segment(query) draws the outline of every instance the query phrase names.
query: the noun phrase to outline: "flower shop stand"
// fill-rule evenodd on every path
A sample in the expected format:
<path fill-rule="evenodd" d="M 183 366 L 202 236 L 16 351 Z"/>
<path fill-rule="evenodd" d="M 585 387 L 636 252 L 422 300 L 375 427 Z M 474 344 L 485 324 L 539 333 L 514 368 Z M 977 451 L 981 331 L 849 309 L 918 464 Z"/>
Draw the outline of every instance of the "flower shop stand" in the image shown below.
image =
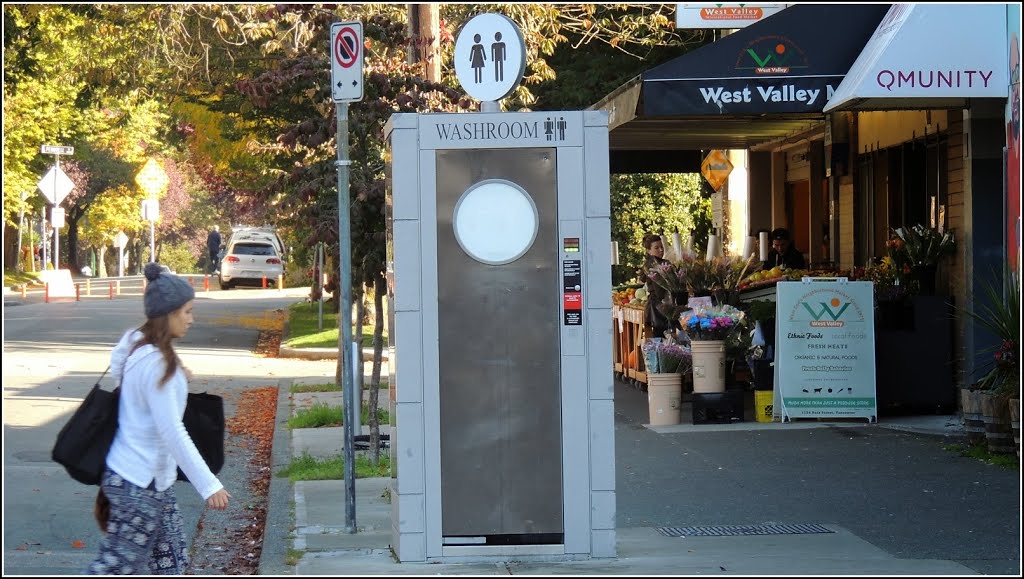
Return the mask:
<path fill-rule="evenodd" d="M 645 365 L 640 347 L 648 336 L 645 311 L 644 307 L 629 305 L 612 305 L 613 321 L 613 370 L 625 381 L 631 381 L 642 387 L 646 387 L 648 379 Z"/>
<path fill-rule="evenodd" d="M 953 412 L 956 408 L 956 389 L 953 382 L 953 369 L 949 362 L 952 358 L 953 310 L 948 297 L 938 296 L 916 296 L 894 303 L 880 303 L 876 315 L 875 342 L 877 394 L 880 414 L 939 414 Z"/>

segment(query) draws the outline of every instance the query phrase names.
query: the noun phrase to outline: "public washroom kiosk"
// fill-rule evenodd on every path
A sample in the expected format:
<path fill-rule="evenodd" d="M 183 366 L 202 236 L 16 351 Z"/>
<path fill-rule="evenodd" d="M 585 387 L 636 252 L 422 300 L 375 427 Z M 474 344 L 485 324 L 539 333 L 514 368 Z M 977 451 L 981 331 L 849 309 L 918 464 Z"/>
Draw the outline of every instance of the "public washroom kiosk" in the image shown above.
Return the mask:
<path fill-rule="evenodd" d="M 587 111 L 519 113 L 395 114 L 386 127 L 391 153 L 388 200 L 389 357 L 391 383 L 393 548 L 401 562 L 542 556 L 553 560 L 615 556 L 615 473 L 614 458 L 608 147 L 606 113 Z"/>
<path fill-rule="evenodd" d="M 460 31 L 455 47 L 456 72 L 466 92 L 482 101 L 481 113 L 393 115 L 385 128 L 389 146 L 387 227 L 391 436 L 393 548 L 400 562 L 438 562 L 477 559 L 559 560 L 614 557 L 616 552 L 609 190 L 607 114 L 603 111 L 499 112 L 498 104 L 522 79 L 526 55 L 518 27 L 503 15 L 485 14 L 472 18 Z"/>

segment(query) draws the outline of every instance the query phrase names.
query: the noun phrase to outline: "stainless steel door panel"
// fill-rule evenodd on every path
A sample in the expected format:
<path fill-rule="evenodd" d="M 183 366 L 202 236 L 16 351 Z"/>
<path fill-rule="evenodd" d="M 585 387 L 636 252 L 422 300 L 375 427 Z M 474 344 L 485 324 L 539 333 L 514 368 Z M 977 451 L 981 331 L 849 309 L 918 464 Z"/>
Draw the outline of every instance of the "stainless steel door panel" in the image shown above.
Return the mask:
<path fill-rule="evenodd" d="M 440 374 L 442 536 L 529 535 L 563 533 L 561 451 L 558 261 L 556 168 L 554 148 L 501 150 L 450 150 L 437 152 L 439 368 Z M 518 260 L 499 266 L 482 264 L 468 256 L 457 243 L 452 226 L 453 210 L 462 193 L 472 185 L 486 179 L 504 179 L 520 185 L 531 197 L 539 213 L 539 229 L 532 247 Z"/>

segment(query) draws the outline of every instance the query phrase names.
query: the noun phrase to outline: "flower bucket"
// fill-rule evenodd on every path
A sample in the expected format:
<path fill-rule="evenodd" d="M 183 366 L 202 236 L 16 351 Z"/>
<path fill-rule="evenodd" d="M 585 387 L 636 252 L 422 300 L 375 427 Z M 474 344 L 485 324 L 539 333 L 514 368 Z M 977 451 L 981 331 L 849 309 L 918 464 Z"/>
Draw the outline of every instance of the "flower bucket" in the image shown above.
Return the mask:
<path fill-rule="evenodd" d="M 714 340 L 710 341 L 691 341 L 694 393 L 713 393 L 725 391 L 725 340 Z"/>
<path fill-rule="evenodd" d="M 650 425 L 655 426 L 673 425 L 680 424 L 681 418 L 682 374 L 678 373 L 649 373 L 647 379 Z"/>

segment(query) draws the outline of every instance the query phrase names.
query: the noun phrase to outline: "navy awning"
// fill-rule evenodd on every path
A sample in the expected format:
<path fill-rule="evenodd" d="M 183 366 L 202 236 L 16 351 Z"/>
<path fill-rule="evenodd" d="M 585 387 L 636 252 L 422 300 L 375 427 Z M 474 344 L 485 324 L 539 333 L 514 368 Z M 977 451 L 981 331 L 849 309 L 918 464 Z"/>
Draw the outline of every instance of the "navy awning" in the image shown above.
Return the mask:
<path fill-rule="evenodd" d="M 721 39 L 651 69 L 623 85 L 590 108 L 609 110 L 610 148 L 616 150 L 694 150 L 718 148 L 749 148 L 806 131 L 824 121 L 822 110 L 888 10 L 890 4 L 850 5 L 798 4 Z"/>

